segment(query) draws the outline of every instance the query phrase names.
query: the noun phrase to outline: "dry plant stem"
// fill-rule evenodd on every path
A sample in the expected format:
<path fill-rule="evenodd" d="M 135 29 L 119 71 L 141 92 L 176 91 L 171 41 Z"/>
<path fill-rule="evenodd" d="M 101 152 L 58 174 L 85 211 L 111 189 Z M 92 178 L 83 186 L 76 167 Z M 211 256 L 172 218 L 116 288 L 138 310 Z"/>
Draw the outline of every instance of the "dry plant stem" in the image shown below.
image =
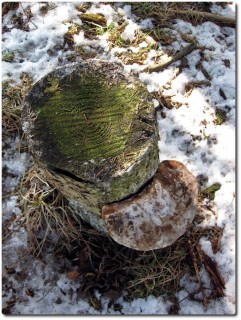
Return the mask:
<path fill-rule="evenodd" d="M 207 272 L 210 276 L 211 281 L 213 285 L 214 289 L 217 293 L 216 292 L 217 297 L 222 297 L 224 296 L 225 284 L 223 279 L 222 279 L 218 270 L 215 262 L 198 247 L 197 246 L 197 251 L 200 259 L 204 266 Z"/>
<path fill-rule="evenodd" d="M 21 207 L 24 213 L 24 224 L 28 233 L 31 251 L 36 253 L 36 256 L 42 255 L 45 244 L 52 242 L 51 235 L 56 234 L 58 239 L 58 245 L 61 244 L 68 249 L 70 247 L 73 240 L 77 239 L 80 231 L 80 225 L 77 217 L 71 212 L 66 212 L 67 207 L 65 201 L 61 194 L 54 189 L 45 181 L 44 172 L 40 173 L 37 164 L 29 170 L 29 171 L 26 175 L 22 184 L 23 187 L 29 187 L 28 191 L 24 194 L 21 193 L 22 203 Z"/>
<path fill-rule="evenodd" d="M 180 60 L 186 56 L 186 55 L 190 54 L 193 50 L 197 49 L 197 44 L 191 44 L 183 48 L 183 50 L 177 53 L 173 56 L 169 58 L 166 62 L 155 65 L 156 66 L 149 67 L 143 71 L 151 73 L 152 72 L 157 72 L 161 71 L 176 61 Z"/>
<path fill-rule="evenodd" d="M 199 284 L 200 288 L 202 292 L 203 300 L 202 300 L 204 307 L 207 307 L 207 300 L 205 292 L 201 279 L 199 269 L 197 263 L 197 261 L 194 250 L 193 249 L 191 240 L 188 240 L 189 248 L 190 253 L 193 260 L 193 263 L 195 271 Z"/>
<path fill-rule="evenodd" d="M 25 9 L 23 7 L 21 3 L 20 4 L 20 5 L 23 11 L 27 18 L 27 21 L 32 23 L 35 27 L 37 30 L 38 28 L 35 23 L 31 20 L 31 18 L 27 13 Z"/>
<path fill-rule="evenodd" d="M 219 23 L 235 27 L 236 25 L 236 19 L 231 17 L 223 16 L 207 12 L 203 12 L 195 10 L 179 10 L 169 9 L 168 11 L 162 10 L 161 10 L 157 13 L 153 13 L 154 16 L 158 16 L 159 17 L 166 13 L 170 16 L 179 17 L 188 17 L 194 19 L 202 19 L 206 21 L 210 21 Z"/>
<path fill-rule="evenodd" d="M 207 71 L 204 67 L 201 62 L 199 62 L 196 64 L 196 68 L 201 71 L 206 78 L 210 81 L 212 80 L 212 77 Z"/>
<path fill-rule="evenodd" d="M 188 61 L 184 56 L 181 60 L 181 62 L 179 66 L 177 66 L 177 69 L 176 67 L 170 79 L 167 83 L 166 85 L 170 85 L 171 87 L 171 83 L 183 70 L 185 68 L 188 66 Z"/>

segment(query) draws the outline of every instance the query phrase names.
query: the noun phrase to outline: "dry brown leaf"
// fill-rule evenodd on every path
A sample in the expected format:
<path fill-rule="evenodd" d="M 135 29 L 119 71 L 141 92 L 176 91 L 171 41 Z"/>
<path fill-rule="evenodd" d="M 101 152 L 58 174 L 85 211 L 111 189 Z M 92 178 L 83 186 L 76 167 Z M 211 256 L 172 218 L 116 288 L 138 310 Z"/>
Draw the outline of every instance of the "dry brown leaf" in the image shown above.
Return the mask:
<path fill-rule="evenodd" d="M 121 291 L 113 290 L 114 289 L 109 289 L 109 290 L 102 293 L 102 295 L 108 298 L 115 300 L 119 298 L 120 298 L 121 294 L 122 295 Z"/>
<path fill-rule="evenodd" d="M 79 277 L 80 273 L 77 271 L 71 271 L 67 272 L 67 277 L 71 280 L 75 280 Z"/>

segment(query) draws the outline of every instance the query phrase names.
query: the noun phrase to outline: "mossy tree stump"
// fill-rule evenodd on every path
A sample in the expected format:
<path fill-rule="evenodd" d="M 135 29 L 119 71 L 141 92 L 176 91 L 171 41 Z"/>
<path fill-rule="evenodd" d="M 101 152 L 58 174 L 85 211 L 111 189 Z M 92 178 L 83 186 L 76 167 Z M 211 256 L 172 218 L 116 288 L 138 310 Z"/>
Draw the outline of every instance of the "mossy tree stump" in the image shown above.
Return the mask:
<path fill-rule="evenodd" d="M 47 169 L 47 180 L 60 191 L 69 200 L 69 204 L 80 216 L 83 220 L 89 222 L 93 227 L 111 237 L 120 244 L 139 250 L 151 250 L 168 246 L 183 234 L 194 217 L 197 203 L 198 188 L 194 177 L 183 164 L 173 161 L 162 162 L 159 166 L 158 133 L 155 112 L 151 96 L 144 85 L 136 78 L 126 73 L 118 64 L 95 60 L 89 61 L 56 69 L 34 85 L 25 100 L 24 117 L 28 124 L 27 135 L 35 155 Z"/>
<path fill-rule="evenodd" d="M 156 119 L 151 97 L 143 84 L 133 77 L 126 74 L 119 65 L 98 60 L 91 60 L 83 63 L 56 69 L 34 85 L 25 100 L 24 115 L 32 119 L 35 114 L 35 121 L 29 120 L 29 130 L 28 135 L 35 154 L 41 162 L 49 168 L 49 178 L 53 185 L 57 188 L 70 200 L 70 204 L 78 211 L 83 220 L 87 221 L 100 230 L 105 231 L 101 216 L 103 205 L 124 199 L 135 193 L 152 178 L 156 171 L 159 163 L 157 142 L 158 138 Z"/>

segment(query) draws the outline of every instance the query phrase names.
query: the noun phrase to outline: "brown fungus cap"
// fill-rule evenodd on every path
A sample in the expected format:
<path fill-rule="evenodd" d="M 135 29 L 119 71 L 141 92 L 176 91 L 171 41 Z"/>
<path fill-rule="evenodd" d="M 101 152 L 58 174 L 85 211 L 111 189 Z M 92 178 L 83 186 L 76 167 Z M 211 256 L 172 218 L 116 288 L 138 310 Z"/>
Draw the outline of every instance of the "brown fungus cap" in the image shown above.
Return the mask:
<path fill-rule="evenodd" d="M 102 216 L 109 234 L 116 242 L 127 247 L 138 250 L 150 250 L 163 248 L 168 246 L 175 242 L 186 230 L 193 220 L 197 209 L 198 197 L 198 185 L 195 178 L 189 170 L 180 162 L 173 160 L 167 160 L 160 163 L 158 170 L 149 184 L 141 192 L 126 200 L 106 205 L 102 208 Z"/>

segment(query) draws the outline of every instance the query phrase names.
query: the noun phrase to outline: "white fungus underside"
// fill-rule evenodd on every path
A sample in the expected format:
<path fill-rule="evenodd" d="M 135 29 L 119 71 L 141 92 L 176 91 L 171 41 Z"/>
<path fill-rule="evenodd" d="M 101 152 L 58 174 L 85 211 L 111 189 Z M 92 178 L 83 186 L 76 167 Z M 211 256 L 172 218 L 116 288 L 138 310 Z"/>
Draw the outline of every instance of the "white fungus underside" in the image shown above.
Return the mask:
<path fill-rule="evenodd" d="M 134 249 L 143 250 L 164 248 L 175 242 L 185 232 L 188 225 L 193 219 L 195 214 L 195 205 L 193 202 L 187 209 L 184 205 L 185 215 L 183 215 L 183 212 L 178 211 L 177 206 L 180 205 L 171 195 L 168 190 L 163 187 L 160 182 L 156 181 L 152 194 L 144 194 L 140 199 L 127 204 L 128 205 L 123 204 L 123 208 L 117 210 L 117 212 L 114 212 L 113 216 L 118 216 L 119 220 L 122 221 L 121 228 L 127 232 L 113 232 L 109 227 L 109 231 L 114 240 L 121 244 Z M 156 228 L 160 229 L 166 227 L 164 226 L 172 227 L 172 232 L 162 231 L 154 245 L 150 244 L 147 238 L 145 242 L 146 234 L 150 233 L 152 238 L 156 237 L 155 232 Z M 177 224 L 171 218 L 175 215 L 180 215 L 181 217 Z M 185 202 L 181 197 L 179 200 Z M 107 229 L 108 227 L 108 217 L 107 219 Z"/>

